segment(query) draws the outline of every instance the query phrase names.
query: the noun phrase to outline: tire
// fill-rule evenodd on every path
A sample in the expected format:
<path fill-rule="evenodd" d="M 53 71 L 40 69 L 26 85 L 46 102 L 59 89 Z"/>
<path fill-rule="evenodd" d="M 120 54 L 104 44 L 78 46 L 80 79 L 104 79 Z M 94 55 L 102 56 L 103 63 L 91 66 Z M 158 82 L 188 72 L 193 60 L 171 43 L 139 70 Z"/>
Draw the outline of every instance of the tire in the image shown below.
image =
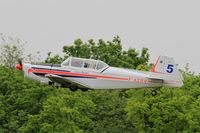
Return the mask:
<path fill-rule="evenodd" d="M 54 85 L 54 82 L 49 81 L 48 84 L 49 85 Z"/>
<path fill-rule="evenodd" d="M 70 87 L 71 92 L 72 91 L 76 91 L 78 89 L 75 87 Z"/>
<path fill-rule="evenodd" d="M 81 88 L 82 91 L 85 92 L 89 90 L 85 88 Z"/>

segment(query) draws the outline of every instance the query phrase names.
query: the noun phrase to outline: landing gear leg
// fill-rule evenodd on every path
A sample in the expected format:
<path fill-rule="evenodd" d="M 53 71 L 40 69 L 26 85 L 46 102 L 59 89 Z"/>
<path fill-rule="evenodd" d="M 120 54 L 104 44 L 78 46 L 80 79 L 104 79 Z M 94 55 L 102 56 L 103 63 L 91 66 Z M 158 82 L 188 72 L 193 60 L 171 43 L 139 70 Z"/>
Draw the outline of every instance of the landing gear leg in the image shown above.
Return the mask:
<path fill-rule="evenodd" d="M 157 91 L 156 90 L 152 90 L 151 93 L 152 96 L 156 96 L 157 95 Z"/>

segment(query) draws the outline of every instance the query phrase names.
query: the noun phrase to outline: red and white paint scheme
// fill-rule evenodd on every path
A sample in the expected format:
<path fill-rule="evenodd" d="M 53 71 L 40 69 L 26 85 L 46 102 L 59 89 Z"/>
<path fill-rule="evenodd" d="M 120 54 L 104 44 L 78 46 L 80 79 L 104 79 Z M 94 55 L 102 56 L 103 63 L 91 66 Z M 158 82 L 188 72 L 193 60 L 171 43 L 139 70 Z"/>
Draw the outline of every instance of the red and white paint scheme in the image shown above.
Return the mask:
<path fill-rule="evenodd" d="M 80 89 L 84 91 L 90 89 L 122 89 L 145 88 L 156 88 L 165 86 L 166 87 L 181 87 L 183 84 L 183 79 L 181 73 L 177 69 L 173 58 L 168 57 L 164 56 L 160 56 L 157 61 L 153 67 L 151 72 L 140 71 L 128 69 L 112 67 L 103 62 L 98 60 L 70 57 L 61 64 L 43 64 L 39 65 L 29 64 L 23 63 L 25 64 L 17 64 L 16 68 L 23 71 L 25 76 L 30 79 L 38 81 L 42 83 L 52 84 L 56 84 L 65 87 L 69 88 L 74 91 L 75 90 Z"/>

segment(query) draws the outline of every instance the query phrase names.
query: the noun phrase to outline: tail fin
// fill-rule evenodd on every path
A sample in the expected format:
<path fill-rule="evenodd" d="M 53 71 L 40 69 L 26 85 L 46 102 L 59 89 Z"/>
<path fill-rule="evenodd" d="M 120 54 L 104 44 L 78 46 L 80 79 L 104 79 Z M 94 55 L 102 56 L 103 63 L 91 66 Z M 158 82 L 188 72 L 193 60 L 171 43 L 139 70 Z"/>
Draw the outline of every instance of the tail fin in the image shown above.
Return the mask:
<path fill-rule="evenodd" d="M 164 74 L 172 74 L 176 73 L 177 70 L 176 69 L 175 62 L 173 58 L 164 56 L 159 56 L 157 60 L 152 69 L 152 73 L 153 72 Z"/>
<path fill-rule="evenodd" d="M 151 71 L 154 73 L 156 73 L 160 75 L 160 78 L 161 76 L 163 80 L 173 80 L 182 82 L 183 78 L 181 73 L 180 73 L 176 67 L 176 65 L 174 59 L 170 57 L 163 56 L 159 56 Z"/>

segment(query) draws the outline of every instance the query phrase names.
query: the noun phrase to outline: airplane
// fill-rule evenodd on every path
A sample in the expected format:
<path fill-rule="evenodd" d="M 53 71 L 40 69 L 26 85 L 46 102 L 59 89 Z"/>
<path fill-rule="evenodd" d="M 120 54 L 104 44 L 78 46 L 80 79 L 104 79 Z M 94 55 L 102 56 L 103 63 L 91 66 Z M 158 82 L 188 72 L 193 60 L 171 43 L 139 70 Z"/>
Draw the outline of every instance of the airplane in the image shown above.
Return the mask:
<path fill-rule="evenodd" d="M 75 90 L 80 89 L 83 91 L 91 90 L 110 89 L 120 89 L 122 90 L 138 88 L 153 88 L 151 93 L 154 97 L 157 93 L 156 88 L 165 87 L 181 87 L 183 84 L 183 79 L 182 75 L 178 70 L 175 63 L 173 58 L 165 56 L 159 56 L 151 71 L 147 72 L 122 68 L 112 67 L 102 61 L 98 60 L 81 58 L 73 57 L 68 57 L 63 63 L 59 64 L 33 64 L 18 62 L 20 63 L 16 65 L 16 69 L 23 71 L 24 75 L 26 78 L 50 85 L 56 84 L 60 86 L 60 87 L 64 87 L 68 88 L 72 91 L 77 91 Z"/>

